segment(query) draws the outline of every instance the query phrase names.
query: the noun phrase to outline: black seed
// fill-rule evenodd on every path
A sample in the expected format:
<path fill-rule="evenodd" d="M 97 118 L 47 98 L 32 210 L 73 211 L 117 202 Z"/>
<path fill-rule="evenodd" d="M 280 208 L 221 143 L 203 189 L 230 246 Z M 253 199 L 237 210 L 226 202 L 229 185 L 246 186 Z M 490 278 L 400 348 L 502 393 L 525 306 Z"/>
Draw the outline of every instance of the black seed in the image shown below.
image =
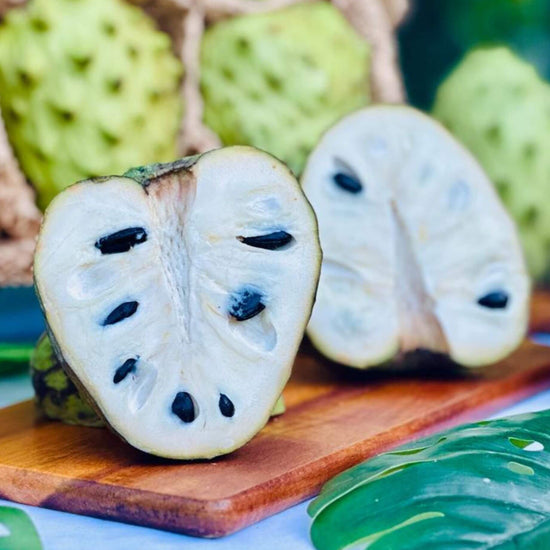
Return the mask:
<path fill-rule="evenodd" d="M 137 362 L 137 357 L 128 359 L 117 369 L 113 378 L 113 381 L 116 385 L 126 378 L 126 376 L 135 370 Z"/>
<path fill-rule="evenodd" d="M 351 193 L 356 194 L 362 191 L 363 187 L 360 181 L 356 178 L 347 174 L 339 172 L 334 175 L 333 179 L 336 184 L 343 189 Z"/>
<path fill-rule="evenodd" d="M 249 289 L 244 289 L 232 296 L 229 310 L 229 314 L 238 321 L 244 321 L 250 319 L 258 314 L 265 309 L 265 305 L 262 302 L 262 295 L 257 291 Z"/>
<path fill-rule="evenodd" d="M 268 234 L 250 237 L 239 236 L 237 239 L 247 245 L 254 247 L 271 250 L 276 250 L 290 243 L 293 238 L 290 234 L 284 231 L 276 231 Z"/>
<path fill-rule="evenodd" d="M 195 411 L 193 400 L 190 394 L 186 392 L 178 392 L 172 404 L 171 409 L 174 414 L 180 418 L 183 422 L 188 423 L 193 422 L 196 416 Z"/>
<path fill-rule="evenodd" d="M 125 302 L 116 307 L 106 318 L 101 325 L 105 326 L 112 325 L 118 323 L 131 316 L 137 311 L 139 304 L 137 301 L 132 301 L 128 302 Z"/>
<path fill-rule="evenodd" d="M 95 244 L 95 247 L 100 250 L 102 254 L 113 254 L 127 252 L 137 244 L 141 244 L 147 240 L 147 234 L 144 228 L 140 227 L 130 227 L 100 238 Z"/>
<path fill-rule="evenodd" d="M 502 309 L 506 308 L 509 300 L 509 294 L 502 290 L 498 290 L 489 293 L 485 295 L 478 299 L 478 304 L 484 307 L 491 309 Z"/>
<path fill-rule="evenodd" d="M 223 394 L 220 394 L 219 403 L 219 408 L 222 415 L 226 417 L 231 417 L 234 415 L 235 411 L 234 405 L 227 395 Z"/>

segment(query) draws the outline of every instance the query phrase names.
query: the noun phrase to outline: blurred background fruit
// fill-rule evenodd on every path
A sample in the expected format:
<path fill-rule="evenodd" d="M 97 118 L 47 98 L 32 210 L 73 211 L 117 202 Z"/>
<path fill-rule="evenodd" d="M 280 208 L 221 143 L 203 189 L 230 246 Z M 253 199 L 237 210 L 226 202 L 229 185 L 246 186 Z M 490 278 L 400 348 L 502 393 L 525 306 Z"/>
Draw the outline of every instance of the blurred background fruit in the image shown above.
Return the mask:
<path fill-rule="evenodd" d="M 298 174 L 302 171 L 305 160 L 323 132 L 345 114 L 368 104 L 370 95 L 369 76 L 370 47 L 331 3 L 315 2 L 311 4 L 301 4 L 271 13 L 242 16 L 220 22 L 210 27 L 204 35 L 201 54 L 201 84 L 205 105 L 204 119 L 207 125 L 217 133 L 224 145 L 243 144 L 253 145 L 270 152 L 284 161 Z"/>
<path fill-rule="evenodd" d="M 44 209 L 57 192 L 79 179 L 121 173 L 131 166 L 148 162 L 173 160 L 177 154 L 176 145 L 181 113 L 179 83 L 182 70 L 180 62 L 173 54 L 169 37 L 155 29 L 153 22 L 143 11 L 118 0 L 33 0 L 24 8 L 10 10 L 0 26 L 0 102 L 9 139 L 23 170 L 38 192 L 39 206 Z"/>

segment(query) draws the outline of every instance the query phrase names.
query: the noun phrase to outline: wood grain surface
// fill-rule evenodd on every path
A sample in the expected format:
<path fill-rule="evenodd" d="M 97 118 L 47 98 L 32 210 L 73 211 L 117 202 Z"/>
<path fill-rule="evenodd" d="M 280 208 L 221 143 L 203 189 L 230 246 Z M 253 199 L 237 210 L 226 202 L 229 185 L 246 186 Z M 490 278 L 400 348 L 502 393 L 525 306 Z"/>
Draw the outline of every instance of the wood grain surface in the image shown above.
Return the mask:
<path fill-rule="evenodd" d="M 368 457 L 411 439 L 466 420 L 476 419 L 550 386 L 550 349 L 526 342 L 516 353 L 505 361 L 481 371 L 460 371 L 441 358 L 418 354 L 407 369 L 359 372 L 337 367 L 323 359 L 306 345 L 298 357 L 292 379 L 284 392 L 288 409 L 283 416 L 271 420 L 264 430 L 242 449 L 216 460 L 181 463 L 154 458 L 132 449 L 105 429 L 73 427 L 39 419 L 30 401 L 0 411 L 0 497 L 23 503 L 127 522 L 200 536 L 215 537 L 233 532 L 316 494 L 324 482 L 338 473 Z"/>

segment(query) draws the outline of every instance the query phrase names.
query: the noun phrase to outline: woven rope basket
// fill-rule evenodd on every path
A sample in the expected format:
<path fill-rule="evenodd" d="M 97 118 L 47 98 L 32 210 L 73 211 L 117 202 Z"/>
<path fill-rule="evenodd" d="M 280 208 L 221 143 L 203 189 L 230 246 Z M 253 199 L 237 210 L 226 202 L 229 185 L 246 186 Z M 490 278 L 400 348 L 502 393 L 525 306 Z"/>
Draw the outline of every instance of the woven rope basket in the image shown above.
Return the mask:
<path fill-rule="evenodd" d="M 199 86 L 200 74 L 200 45 L 204 29 L 210 24 L 218 20 L 239 15 L 272 11 L 295 4 L 314 0 L 130 0 L 140 6 L 156 20 L 160 28 L 172 37 L 175 50 L 183 62 L 185 73 L 181 89 L 186 108 L 181 124 L 179 147 L 181 156 L 211 149 L 221 145 L 217 136 L 203 124 L 203 104 Z M 20 170 L 9 143 L 4 126 L 0 116 L 0 286 L 32 284 L 31 268 L 36 236 L 40 225 L 41 213 L 35 205 L 33 190 Z M 331 0 L 363 38 L 370 44 L 372 51 L 370 90 L 373 102 L 386 103 L 400 103 L 404 101 L 404 91 L 398 64 L 394 31 L 406 12 L 408 0 Z M 0 18 L 10 9 L 23 5 L 26 0 L 0 0 Z"/>

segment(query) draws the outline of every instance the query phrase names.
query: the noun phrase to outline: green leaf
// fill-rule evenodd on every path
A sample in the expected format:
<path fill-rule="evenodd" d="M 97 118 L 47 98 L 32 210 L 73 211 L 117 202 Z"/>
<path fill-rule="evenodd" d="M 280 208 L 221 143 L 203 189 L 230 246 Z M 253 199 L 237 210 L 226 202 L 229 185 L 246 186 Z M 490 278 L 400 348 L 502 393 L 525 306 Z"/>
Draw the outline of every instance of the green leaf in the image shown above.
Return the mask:
<path fill-rule="evenodd" d="M 34 348 L 33 344 L 24 343 L 20 344 L 4 343 L 0 343 L 0 374 L 11 372 L 28 368 L 31 355 Z"/>
<path fill-rule="evenodd" d="M 0 550 L 42 550 L 42 545 L 39 536 L 32 522 L 28 516 L 23 510 L 16 508 L 0 506 Z"/>
<path fill-rule="evenodd" d="M 550 548 L 550 410 L 537 413 L 465 425 L 380 455 L 341 474 L 326 484 L 318 497 L 309 505 L 308 512 L 312 518 L 311 539 L 318 550 L 456 550 L 460 549 L 543 550 Z"/>

